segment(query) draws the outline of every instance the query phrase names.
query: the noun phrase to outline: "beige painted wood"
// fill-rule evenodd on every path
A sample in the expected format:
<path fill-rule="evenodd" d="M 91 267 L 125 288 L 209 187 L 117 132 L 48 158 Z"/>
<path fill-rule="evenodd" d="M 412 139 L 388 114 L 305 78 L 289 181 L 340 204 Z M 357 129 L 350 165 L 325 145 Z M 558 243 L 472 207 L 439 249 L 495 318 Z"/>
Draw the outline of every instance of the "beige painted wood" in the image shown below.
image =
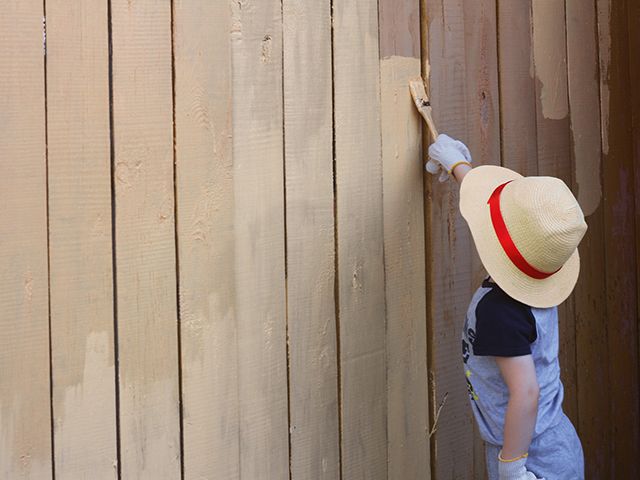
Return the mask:
<path fill-rule="evenodd" d="M 408 79 L 420 73 L 420 60 L 412 57 L 391 56 L 381 59 L 381 116 L 384 205 L 385 296 L 387 307 L 387 384 L 388 479 L 426 478 L 430 476 L 428 433 L 428 418 L 426 328 L 426 315 L 422 162 L 420 143 L 420 118 L 417 114 L 408 87 Z"/>
<path fill-rule="evenodd" d="M 49 368 L 46 164 L 43 35 L 43 2 L 12 0 L 3 3 L 0 18 L 0 307 L 2 326 L 0 336 L 0 467 L 0 477 L 10 479 L 47 479 L 52 477 Z"/>
<path fill-rule="evenodd" d="M 216 478 L 237 480 L 240 476 L 239 453 L 238 382 L 234 268 L 234 196 L 231 127 L 231 95 L 230 6 L 224 2 L 177 0 L 174 5 L 176 188 L 181 334 L 184 459 L 184 479 Z"/>
<path fill-rule="evenodd" d="M 287 479 L 289 468 L 287 387 L 284 194 L 282 73 L 282 29 L 280 0 L 265 0 L 256 3 L 233 2 L 231 34 L 232 42 L 233 138 L 234 214 L 235 244 L 235 299 L 238 330 L 238 361 L 240 440 L 240 466 L 243 479 Z"/>
<path fill-rule="evenodd" d="M 386 392 L 386 344 L 383 248 L 382 185 L 378 27 L 377 2 L 372 0 L 350 0 L 334 4 L 334 49 L 335 139 L 338 283 L 342 430 L 342 478 L 357 478 L 378 479 L 387 477 Z"/>
<path fill-rule="evenodd" d="M 290 404 L 291 478 L 295 480 L 335 479 L 340 477 L 339 423 L 335 299 L 334 288 L 335 272 L 332 117 L 331 22 L 330 2 L 305 2 L 301 0 L 284 0 L 283 5 L 285 169 L 286 183 L 288 339 L 290 366 L 289 382 Z"/>
<path fill-rule="evenodd" d="M 387 331 L 387 427 L 388 479 L 430 478 L 430 457 L 428 435 L 429 414 L 427 360 L 425 257 L 423 177 L 423 159 L 421 145 L 422 117 L 418 115 L 410 89 L 410 80 L 421 75 L 420 47 L 420 23 L 419 2 L 412 0 L 395 1 L 385 0 L 379 3 L 382 160 L 383 164 L 383 205 L 386 313 Z M 418 88 L 420 97 L 426 97 L 423 81 L 419 79 L 411 88 Z M 429 107 L 425 121 L 430 118 L 431 112 Z"/>
<path fill-rule="evenodd" d="M 568 67 L 568 90 L 570 109 L 571 134 L 574 160 L 573 165 L 578 200 L 586 216 L 592 214 L 601 203 L 601 188 L 600 179 L 601 161 L 600 118 L 598 105 L 599 93 L 596 10 L 594 1 L 566 0 L 567 57 Z"/>
<path fill-rule="evenodd" d="M 172 101 L 171 38 L 171 12 L 169 3 L 160 4 L 152 0 L 135 1 L 117 0 L 112 2 L 114 160 L 115 166 L 115 232 L 117 316 L 118 330 L 120 430 L 122 478 L 176 479 L 180 474 L 180 438 L 174 213 Z"/>
<path fill-rule="evenodd" d="M 56 479 L 113 479 L 117 472 L 116 419 L 112 253 L 111 180 L 109 121 L 108 29 L 107 5 L 100 1 L 69 4 L 60 0 L 49 0 L 47 4 L 47 88 L 50 261 L 51 324 L 55 473 Z"/>

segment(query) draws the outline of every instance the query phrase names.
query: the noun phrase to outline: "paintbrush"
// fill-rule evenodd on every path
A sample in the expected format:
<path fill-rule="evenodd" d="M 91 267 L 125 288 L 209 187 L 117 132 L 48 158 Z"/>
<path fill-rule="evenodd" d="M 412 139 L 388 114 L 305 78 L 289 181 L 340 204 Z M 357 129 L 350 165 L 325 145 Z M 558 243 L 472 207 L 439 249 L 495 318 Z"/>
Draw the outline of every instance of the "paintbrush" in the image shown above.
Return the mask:
<path fill-rule="evenodd" d="M 421 77 L 410 79 L 409 85 L 410 91 L 417 109 L 425 121 L 434 141 L 438 135 L 432 116 L 432 107 L 426 92 L 424 81 Z"/>

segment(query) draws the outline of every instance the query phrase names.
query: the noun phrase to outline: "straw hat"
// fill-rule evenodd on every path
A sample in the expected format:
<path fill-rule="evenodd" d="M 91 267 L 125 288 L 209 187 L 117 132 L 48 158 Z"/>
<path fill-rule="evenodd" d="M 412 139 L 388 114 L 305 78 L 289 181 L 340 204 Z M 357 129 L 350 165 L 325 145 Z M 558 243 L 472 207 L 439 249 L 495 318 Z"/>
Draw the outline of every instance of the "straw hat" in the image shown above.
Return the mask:
<path fill-rule="evenodd" d="M 533 307 L 551 307 L 559 304 L 567 298 L 576 284 L 580 265 L 577 247 L 587 229 L 583 213 L 577 201 L 565 183 L 558 178 L 541 176 L 525 177 L 507 168 L 486 165 L 474 168 L 464 177 L 460 190 L 460 210 L 469 226 L 478 252 L 484 266 L 494 281 L 511 297 Z"/>

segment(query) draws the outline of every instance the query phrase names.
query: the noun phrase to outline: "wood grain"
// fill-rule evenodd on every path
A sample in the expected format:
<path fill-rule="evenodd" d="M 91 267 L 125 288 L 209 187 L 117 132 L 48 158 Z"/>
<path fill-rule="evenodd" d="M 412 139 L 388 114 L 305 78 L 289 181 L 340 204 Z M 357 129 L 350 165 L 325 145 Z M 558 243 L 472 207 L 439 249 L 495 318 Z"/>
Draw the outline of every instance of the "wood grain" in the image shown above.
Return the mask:
<path fill-rule="evenodd" d="M 121 471 L 124 478 L 177 478 L 181 470 L 177 322 L 173 163 L 171 29 L 171 12 L 169 3 L 160 5 L 152 0 L 134 2 L 118 0 L 112 2 L 113 121 L 114 159 L 116 283 L 117 307 L 117 334 L 119 365 Z"/>
<path fill-rule="evenodd" d="M 112 222 L 110 170 L 108 39 L 108 15 L 106 3 L 96 1 L 70 5 L 58 0 L 47 1 L 47 101 L 48 133 L 51 331 L 55 467 L 55 476 L 59 479 L 94 478 L 112 480 L 117 473 L 116 416 L 112 252 Z"/>
<path fill-rule="evenodd" d="M 640 474 L 639 463 L 625 460 L 640 450 L 640 423 L 629 419 L 638 417 L 640 404 L 638 386 L 638 282 L 635 269 L 630 267 L 637 258 L 637 238 L 636 240 L 632 124 L 630 104 L 630 90 L 637 87 L 630 84 L 629 43 L 627 1 L 598 0 L 598 28 L 600 43 L 600 78 L 603 143 L 603 178 L 606 297 L 609 358 L 608 363 L 611 437 L 610 465 L 606 474 L 611 478 L 637 478 Z"/>
<path fill-rule="evenodd" d="M 333 20 L 334 30 L 333 54 L 334 62 L 335 156 L 338 288 L 342 425 L 342 478 L 382 479 L 387 477 L 386 386 L 386 348 L 383 251 L 382 174 L 380 135 L 380 99 L 377 1 L 369 0 L 350 0 L 334 4 Z"/>
<path fill-rule="evenodd" d="M 422 120 L 416 111 L 409 89 L 409 80 L 420 75 L 419 3 L 412 0 L 394 3 L 387 1 L 380 3 L 379 20 L 380 37 L 381 121 L 383 178 L 384 248 L 387 337 L 387 426 L 388 479 L 430 478 L 430 461 L 428 437 L 428 398 L 426 334 L 426 302 L 422 160 L 420 136 Z"/>
<path fill-rule="evenodd" d="M 448 182 L 441 184 L 431 177 L 426 180 L 430 184 L 429 213 L 426 229 L 429 234 L 430 258 L 427 282 L 430 301 L 429 310 L 431 358 L 429 373 L 433 397 L 430 405 L 432 412 L 432 428 L 437 428 L 431 440 L 432 478 L 473 478 L 473 420 L 465 385 L 461 377 L 460 334 L 470 296 L 472 271 L 470 234 L 458 211 L 457 185 Z M 430 94 L 435 123 L 442 132 L 467 142 L 468 138 L 464 28 L 464 2 L 443 2 L 427 0 L 425 7 L 428 15 L 428 61 L 431 67 Z M 446 397 L 437 425 L 434 425 L 434 413 Z"/>
<path fill-rule="evenodd" d="M 279 480 L 289 475 L 286 321 L 284 193 L 283 164 L 282 33 L 281 2 L 268 0 L 249 4 L 234 2 L 231 28 L 232 48 L 232 100 L 235 257 L 235 300 L 238 331 L 238 362 L 240 437 L 240 466 L 242 478 Z"/>
<path fill-rule="evenodd" d="M 431 184 L 430 211 L 426 227 L 430 234 L 430 266 L 429 278 L 431 305 L 431 344 L 434 350 L 430 370 L 434 382 L 435 400 L 431 405 L 432 411 L 447 397 L 432 444 L 432 455 L 435 459 L 434 471 L 437 478 L 480 478 L 484 475 L 483 446 L 475 431 L 464 381 L 460 381 L 460 368 L 459 346 L 461 330 L 471 294 L 478 287 L 484 273 L 482 266 L 475 254 L 468 229 L 458 212 L 457 185 L 439 184 L 433 179 L 427 179 Z M 427 1 L 429 60 L 432 72 L 430 86 L 436 124 L 441 131 L 462 140 L 469 145 L 475 164 L 500 163 L 500 141 L 498 72 L 497 65 L 496 10 L 494 2 L 443 2 Z"/>
<path fill-rule="evenodd" d="M 536 175 L 538 171 L 536 117 L 536 96 L 533 66 L 532 31 L 532 0 L 515 1 L 509 0 L 498 0 L 498 36 L 500 90 L 502 165 L 525 176 Z"/>
<path fill-rule="evenodd" d="M 184 459 L 184 479 L 216 478 L 240 479 L 237 334 L 235 299 L 234 198 L 231 119 L 231 51 L 229 31 L 231 20 L 231 7 L 223 2 L 177 0 L 174 4 L 175 137 L 176 171 L 176 213 L 178 249 L 180 314 Z"/>
<path fill-rule="evenodd" d="M 534 69 L 536 85 L 536 118 L 538 162 L 538 175 L 559 177 L 571 188 L 572 182 L 571 141 L 567 69 L 565 6 L 563 2 L 548 2 L 544 0 L 533 0 L 532 6 Z M 576 355 L 575 332 L 574 299 L 573 294 L 558 307 L 560 344 L 559 356 L 565 395 L 563 405 L 565 411 L 574 424 L 577 424 Z"/>
<path fill-rule="evenodd" d="M 335 479 L 340 477 L 340 461 L 336 326 L 334 221 L 331 36 L 330 2 L 305 2 L 301 0 L 284 0 L 283 5 L 284 57 L 284 104 L 287 246 L 287 300 L 290 373 L 289 377 L 291 464 L 291 479 Z"/>
<path fill-rule="evenodd" d="M 0 340 L 0 477 L 13 479 L 52 478 L 49 358 L 48 311 L 47 216 L 45 98 L 43 40 L 43 3 L 34 1 L 12 0 L 3 3 L 0 19 L 0 163 L 0 307 L 2 323 Z"/>
<path fill-rule="evenodd" d="M 603 211 L 600 197 L 601 189 L 601 147 L 598 66 L 598 50 L 595 2 L 591 2 L 590 8 L 585 8 L 585 1 L 567 0 L 566 7 L 567 52 L 572 151 L 573 189 L 583 210 L 588 229 L 580 245 L 581 269 L 574 293 L 575 303 L 576 378 L 568 380 L 576 383 L 577 395 L 578 417 L 576 425 L 585 453 L 585 470 L 594 478 L 604 478 L 609 456 L 610 432 L 607 416 L 602 414 L 608 410 L 608 369 L 602 359 L 608 357 L 606 318 L 604 263 Z"/>

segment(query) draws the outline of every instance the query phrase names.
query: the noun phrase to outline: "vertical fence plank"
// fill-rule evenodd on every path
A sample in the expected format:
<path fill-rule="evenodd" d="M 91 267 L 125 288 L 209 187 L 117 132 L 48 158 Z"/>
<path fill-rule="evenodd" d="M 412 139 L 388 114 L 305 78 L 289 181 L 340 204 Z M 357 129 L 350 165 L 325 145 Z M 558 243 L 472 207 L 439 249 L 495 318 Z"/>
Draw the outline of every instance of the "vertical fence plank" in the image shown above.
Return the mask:
<path fill-rule="evenodd" d="M 532 0 L 534 68 L 536 85 L 537 118 L 538 174 L 559 177 L 571 188 L 572 181 L 571 143 L 567 72 L 565 7 L 564 2 L 549 2 L 545 0 Z M 572 421 L 577 425 L 576 358 L 574 296 L 572 295 L 559 306 L 560 362 L 565 394 L 563 405 L 565 411 Z"/>
<path fill-rule="evenodd" d="M 640 449 L 640 425 L 637 420 L 640 406 L 638 383 L 638 334 L 637 285 L 636 270 L 632 267 L 637 258 L 637 245 L 635 235 L 635 213 L 632 120 L 630 105 L 630 91 L 638 87 L 630 83 L 627 7 L 629 3 L 625 1 L 598 0 L 598 20 L 600 47 L 600 73 L 602 109 L 603 161 L 604 233 L 606 274 L 606 300 L 609 356 L 608 361 L 610 385 L 609 390 L 611 437 L 610 470 L 606 472 L 609 478 L 639 478 L 640 466 L 637 462 L 629 461 Z"/>
<path fill-rule="evenodd" d="M 499 64 L 500 86 L 502 166 L 512 169 L 525 176 L 537 174 L 537 149 L 535 83 L 533 75 L 532 26 L 532 0 L 515 1 L 509 0 L 498 0 Z"/>
<path fill-rule="evenodd" d="M 460 381 L 461 361 L 459 354 L 460 333 L 471 294 L 480 283 L 484 271 L 473 249 L 468 229 L 458 212 L 457 185 L 451 184 L 442 185 L 429 178 L 431 189 L 429 223 L 431 268 L 430 272 L 432 337 L 430 343 L 433 347 L 430 373 L 432 377 L 435 399 L 431 406 L 434 411 L 448 395 L 439 418 L 432 448 L 435 464 L 434 470 L 439 478 L 481 478 L 484 474 L 483 445 L 475 433 L 465 385 Z M 500 138 L 496 4 L 492 1 L 457 1 L 445 2 L 427 1 L 429 60 L 431 67 L 431 96 L 436 122 L 440 131 L 459 138 L 469 145 L 475 164 L 500 164 Z"/>
<path fill-rule="evenodd" d="M 3 3 L 0 21 L 0 202 L 0 309 L 2 313 L 2 329 L 0 335 L 0 473 L 1 478 L 22 479 L 46 479 L 52 476 L 49 365 L 46 164 L 43 35 L 43 2 L 16 0 Z"/>
<path fill-rule="evenodd" d="M 608 411 L 608 369 L 603 359 L 608 358 L 606 318 L 604 262 L 603 223 L 601 196 L 601 146 L 598 69 L 598 53 L 595 2 L 584 2 L 580 0 L 566 0 L 567 55 L 573 171 L 573 188 L 584 213 L 588 228 L 579 248 L 581 260 L 581 271 L 575 290 L 576 376 L 573 380 L 577 387 L 578 416 L 576 425 L 583 445 L 587 474 L 596 478 L 606 478 L 605 467 L 609 456 L 610 432 L 607 415 L 602 414 Z"/>
<path fill-rule="evenodd" d="M 342 427 L 342 478 L 387 478 L 385 309 L 384 286 L 382 200 L 382 174 L 380 136 L 380 99 L 377 0 L 350 0 L 334 4 L 334 33 L 335 143 L 337 222 L 338 283 Z"/>
<path fill-rule="evenodd" d="M 180 474 L 180 439 L 174 220 L 171 42 L 171 12 L 169 3 L 159 4 L 152 0 L 132 2 L 123 0 L 113 0 L 112 7 L 114 160 L 116 281 L 119 371 L 121 457 L 123 478 L 177 478 Z"/>
<path fill-rule="evenodd" d="M 175 103 L 176 155 L 176 217 L 178 237 L 178 249 L 183 409 L 184 479 L 218 478 L 223 479 L 239 479 L 239 446 L 237 342 L 235 307 L 234 242 L 233 229 L 234 197 L 231 127 L 231 97 L 230 4 L 223 2 L 177 0 L 174 4 Z"/>
<path fill-rule="evenodd" d="M 426 301 L 422 161 L 420 136 L 422 119 L 417 115 L 408 87 L 409 79 L 420 76 L 420 23 L 419 2 L 414 0 L 398 2 L 384 0 L 379 3 L 381 106 L 385 280 L 387 336 L 387 391 L 388 479 L 430 478 L 430 462 L 428 438 L 428 410 L 426 330 Z"/>
<path fill-rule="evenodd" d="M 285 0 L 283 4 L 284 44 L 284 107 L 286 192 L 288 333 L 290 353 L 290 409 L 291 477 L 296 480 L 335 479 L 340 477 L 339 422 L 337 383 L 337 355 L 334 283 L 335 273 L 332 119 L 331 16 L 330 1 L 306 2 L 299 0 Z"/>
<path fill-rule="evenodd" d="M 465 0 L 464 5 L 465 59 L 466 77 L 466 118 L 468 129 L 466 142 L 472 152 L 475 164 L 501 165 L 500 112 L 497 35 L 497 5 L 495 0 Z M 486 479 L 484 445 L 479 435 L 477 424 L 474 419 L 473 424 L 473 479 Z M 473 246 L 471 246 L 471 277 L 466 304 L 470 300 L 472 292 L 480 286 L 486 272 Z M 455 332 L 460 332 L 465 319 L 463 315 Z M 455 377 L 458 370 L 454 369 L 450 372 Z"/>
<path fill-rule="evenodd" d="M 640 85 L 640 62 L 637 61 L 640 57 L 640 32 L 637 27 L 640 23 L 640 2 L 635 1 L 627 4 L 628 12 L 629 60 L 630 75 L 632 114 L 633 163 L 634 171 L 635 215 L 636 239 L 636 245 L 640 244 L 640 91 L 632 86 Z M 638 292 L 637 296 L 638 306 L 638 328 L 640 331 L 640 248 L 636 247 L 636 279 Z"/>
<path fill-rule="evenodd" d="M 441 184 L 432 178 L 428 178 L 431 194 L 428 199 L 430 216 L 427 221 L 429 236 L 430 264 L 427 280 L 431 302 L 428 312 L 431 332 L 429 373 L 432 391 L 431 414 L 443 405 L 431 443 L 432 472 L 436 478 L 473 478 L 473 421 L 462 373 L 459 343 L 461 330 L 469 299 L 471 280 L 470 234 L 458 211 L 457 185 L 450 183 Z M 439 131 L 461 139 L 468 141 L 466 90 L 467 81 L 465 63 L 463 2 L 427 0 L 425 5 L 428 22 L 429 63 L 431 68 L 430 95 L 435 121 Z"/>
<path fill-rule="evenodd" d="M 233 164 L 235 214 L 234 218 L 235 240 L 236 309 L 238 328 L 238 366 L 240 414 L 240 461 L 242 478 L 259 479 L 279 479 L 288 477 L 289 467 L 287 398 L 286 307 L 285 277 L 282 82 L 282 30 L 280 1 L 268 0 L 250 4 L 234 1 L 232 22 Z"/>
<path fill-rule="evenodd" d="M 101 1 L 67 4 L 59 0 L 48 0 L 47 5 L 47 99 L 48 130 L 51 335 L 55 465 L 57 479 L 95 478 L 113 479 L 117 468 L 114 348 L 109 112 L 108 31 L 107 4 Z"/>

